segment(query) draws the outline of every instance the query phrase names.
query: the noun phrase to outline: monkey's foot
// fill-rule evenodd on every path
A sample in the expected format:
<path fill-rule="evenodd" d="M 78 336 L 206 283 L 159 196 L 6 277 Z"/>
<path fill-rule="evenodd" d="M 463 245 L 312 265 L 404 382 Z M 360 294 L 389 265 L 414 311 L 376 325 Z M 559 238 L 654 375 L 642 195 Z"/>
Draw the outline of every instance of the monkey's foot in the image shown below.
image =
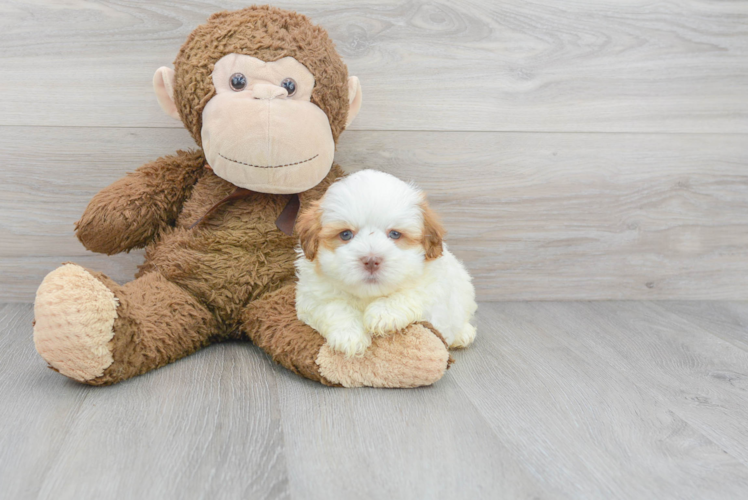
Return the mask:
<path fill-rule="evenodd" d="M 82 267 L 74 264 L 66 264 L 47 275 L 37 291 L 34 310 L 35 314 L 34 341 L 38 352 L 52 367 L 67 377 L 83 382 L 99 377 L 113 362 L 112 351 L 109 344 L 115 334 L 113 329 L 118 302 L 113 292 L 103 283 Z"/>
<path fill-rule="evenodd" d="M 322 346 L 316 360 L 321 375 L 330 382 L 347 387 L 363 387 L 409 388 L 433 384 L 443 376 L 450 362 L 450 357 L 445 343 L 439 334 L 428 325 L 419 323 L 410 325 L 402 331 L 386 337 L 376 337 L 363 356 L 351 358 L 333 350 L 326 344 Z"/>

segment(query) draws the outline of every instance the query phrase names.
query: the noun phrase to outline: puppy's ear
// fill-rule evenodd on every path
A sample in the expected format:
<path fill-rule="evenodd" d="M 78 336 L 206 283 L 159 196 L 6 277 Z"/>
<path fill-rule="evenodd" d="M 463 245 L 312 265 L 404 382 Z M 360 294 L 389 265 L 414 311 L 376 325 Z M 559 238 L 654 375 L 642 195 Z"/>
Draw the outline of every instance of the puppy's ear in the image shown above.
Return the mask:
<path fill-rule="evenodd" d="M 423 245 L 425 252 L 425 256 L 426 260 L 432 260 L 441 256 L 443 252 L 443 239 L 445 232 L 438 216 L 430 207 L 425 199 L 421 203 L 421 207 L 423 215 Z"/>
<path fill-rule="evenodd" d="M 320 201 L 317 200 L 299 214 L 296 226 L 300 239 L 300 244 L 306 258 L 310 260 L 314 260 L 319 246 L 320 236 L 320 232 L 322 228 L 321 221 L 321 214 Z"/>

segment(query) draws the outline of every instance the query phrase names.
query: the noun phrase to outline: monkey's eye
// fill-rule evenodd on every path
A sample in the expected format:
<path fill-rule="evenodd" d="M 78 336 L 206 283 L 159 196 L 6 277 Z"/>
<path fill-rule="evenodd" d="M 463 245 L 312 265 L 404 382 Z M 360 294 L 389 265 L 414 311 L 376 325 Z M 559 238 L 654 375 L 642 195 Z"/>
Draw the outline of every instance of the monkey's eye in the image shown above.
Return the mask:
<path fill-rule="evenodd" d="M 247 80 L 244 74 L 238 73 L 234 73 L 230 78 L 229 83 L 231 88 L 235 91 L 240 91 L 246 88 L 247 84 Z"/>
<path fill-rule="evenodd" d="M 352 231 L 350 230 L 344 230 L 346 231 L 342 231 L 339 235 L 340 239 L 344 241 L 348 241 L 352 239 L 354 235 Z"/>
<path fill-rule="evenodd" d="M 395 230 L 391 230 L 388 236 L 392 239 L 396 240 L 400 238 L 401 237 L 401 233 Z"/>
<path fill-rule="evenodd" d="M 296 82 L 291 78 L 285 78 L 280 84 L 280 86 L 286 89 L 287 91 L 288 96 L 292 96 L 296 91 Z"/>

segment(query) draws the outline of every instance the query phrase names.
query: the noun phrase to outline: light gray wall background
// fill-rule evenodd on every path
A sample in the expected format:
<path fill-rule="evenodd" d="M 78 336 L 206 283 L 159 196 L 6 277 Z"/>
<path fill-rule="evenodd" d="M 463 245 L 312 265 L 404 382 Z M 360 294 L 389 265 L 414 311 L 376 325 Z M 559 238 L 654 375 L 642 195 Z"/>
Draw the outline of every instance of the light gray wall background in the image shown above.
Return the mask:
<path fill-rule="evenodd" d="M 447 224 L 450 246 L 473 271 L 480 300 L 571 299 L 748 299 L 748 2 L 551 1 L 324 1 L 273 2 L 304 13 L 329 30 L 352 73 L 360 77 L 364 92 L 364 107 L 351 128 L 341 138 L 336 160 L 348 170 L 375 167 L 418 182 L 428 193 Z M 212 12 L 249 5 L 239 1 L 16 1 L 0 2 L 0 301 L 29 302 L 44 275 L 66 260 L 106 272 L 119 281 L 129 280 L 143 256 L 138 252 L 108 258 L 87 252 L 73 236 L 73 225 L 95 192 L 147 161 L 194 145 L 182 126 L 162 113 L 151 90 L 154 69 L 171 63 L 185 37 Z"/>

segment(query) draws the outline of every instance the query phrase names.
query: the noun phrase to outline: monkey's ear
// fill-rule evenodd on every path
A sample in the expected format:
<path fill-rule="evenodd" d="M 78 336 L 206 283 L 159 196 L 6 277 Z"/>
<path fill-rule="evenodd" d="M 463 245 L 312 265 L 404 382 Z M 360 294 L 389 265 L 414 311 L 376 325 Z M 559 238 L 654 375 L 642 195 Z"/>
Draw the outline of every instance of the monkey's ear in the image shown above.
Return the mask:
<path fill-rule="evenodd" d="M 158 101 L 162 109 L 170 116 L 176 119 L 181 120 L 174 99 L 174 93 L 175 71 L 167 67 L 161 67 L 155 71 L 153 79 L 153 86 Z"/>
<path fill-rule="evenodd" d="M 358 77 L 354 76 L 348 77 L 348 87 L 349 107 L 346 120 L 345 127 L 348 127 L 358 114 L 362 103 L 362 92 L 360 83 Z"/>

